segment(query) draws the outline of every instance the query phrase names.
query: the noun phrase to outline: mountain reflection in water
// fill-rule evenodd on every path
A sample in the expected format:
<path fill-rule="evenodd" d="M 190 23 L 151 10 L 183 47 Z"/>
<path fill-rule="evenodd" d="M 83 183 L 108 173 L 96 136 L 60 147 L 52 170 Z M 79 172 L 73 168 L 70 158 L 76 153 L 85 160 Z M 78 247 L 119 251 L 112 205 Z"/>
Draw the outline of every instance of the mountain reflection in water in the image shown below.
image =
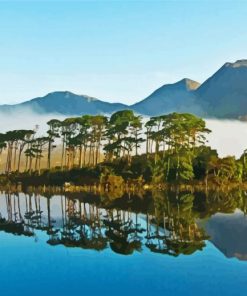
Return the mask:
<path fill-rule="evenodd" d="M 129 255 L 146 249 L 152 252 L 176 256 L 183 254 L 188 255 L 204 248 L 206 239 L 211 240 L 218 249 L 228 257 L 236 257 L 243 260 L 247 260 L 247 240 L 245 235 L 247 231 L 247 221 L 244 216 L 246 209 L 246 198 L 244 192 L 235 192 L 226 194 L 220 193 L 211 193 L 207 195 L 200 193 L 195 194 L 187 193 L 174 194 L 176 193 L 158 192 L 149 193 L 141 196 L 125 194 L 120 198 L 105 195 L 101 196 L 91 193 L 85 193 L 75 194 L 69 193 L 59 196 L 5 192 L 0 195 L 0 230 L 9 233 L 31 237 L 38 241 L 38 230 L 47 234 L 47 244 L 53 246 L 60 245 L 84 249 L 91 249 L 99 251 L 109 248 L 115 253 Z M 217 213 L 229 213 L 223 215 Z"/>
<path fill-rule="evenodd" d="M 218 213 L 212 216 L 208 221 L 205 226 L 207 232 L 210 236 L 210 239 L 217 248 L 228 258 L 236 257 L 241 260 L 247 260 L 247 215 L 246 217 L 242 211 L 236 210 L 234 214 L 226 214 Z"/>

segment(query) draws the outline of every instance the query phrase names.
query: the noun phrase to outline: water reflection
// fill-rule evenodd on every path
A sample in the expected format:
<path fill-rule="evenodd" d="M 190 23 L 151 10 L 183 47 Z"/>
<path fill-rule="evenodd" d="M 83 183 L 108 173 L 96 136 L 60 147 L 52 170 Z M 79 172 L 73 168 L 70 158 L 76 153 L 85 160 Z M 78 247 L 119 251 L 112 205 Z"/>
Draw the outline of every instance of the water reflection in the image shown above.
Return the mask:
<path fill-rule="evenodd" d="M 218 192 L 208 194 L 202 193 L 193 194 L 189 193 L 177 193 L 157 192 L 135 195 L 125 194 L 119 198 L 113 195 L 99 195 L 92 193 L 66 193 L 65 195 L 12 193 L 8 192 L 0 194 L 0 230 L 9 233 L 31 237 L 38 241 L 38 230 L 44 232 L 47 237 L 47 243 L 52 246 L 62 245 L 66 247 L 73 247 L 100 251 L 109 248 L 114 252 L 119 254 L 128 255 L 145 250 L 157 253 L 175 256 L 182 254 L 188 255 L 204 248 L 206 239 L 211 240 L 219 250 L 229 257 L 236 257 L 243 260 L 247 260 L 247 243 L 245 239 L 247 231 L 247 220 L 242 218 L 241 223 L 234 217 L 240 213 L 243 218 L 247 208 L 246 193 L 238 191 L 226 194 Z M 216 213 L 226 213 L 225 215 Z"/>

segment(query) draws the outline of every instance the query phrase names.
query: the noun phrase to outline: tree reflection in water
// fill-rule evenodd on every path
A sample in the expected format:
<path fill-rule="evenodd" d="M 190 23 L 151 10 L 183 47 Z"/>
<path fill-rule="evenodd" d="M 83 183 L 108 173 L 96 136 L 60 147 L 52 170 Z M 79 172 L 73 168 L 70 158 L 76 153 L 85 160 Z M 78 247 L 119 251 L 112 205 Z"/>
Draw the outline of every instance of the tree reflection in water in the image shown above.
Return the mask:
<path fill-rule="evenodd" d="M 0 230 L 17 235 L 32 236 L 37 240 L 39 230 L 47 234 L 47 243 L 52 246 L 60 245 L 100 251 L 109 248 L 116 253 L 126 255 L 132 254 L 136 251 L 140 252 L 145 248 L 152 252 L 176 256 L 181 254 L 188 255 L 204 248 L 205 240 L 209 238 L 198 222 L 207 219 L 217 212 L 232 213 L 238 208 L 247 213 L 246 193 L 241 191 L 225 194 L 221 192 L 192 194 L 188 193 L 171 193 L 159 191 L 138 196 L 124 193 L 120 198 L 113 195 L 106 195 L 98 196 L 91 193 L 72 194 L 70 193 L 60 196 L 34 194 L 14 193 L 6 192 L 0 196 Z"/>

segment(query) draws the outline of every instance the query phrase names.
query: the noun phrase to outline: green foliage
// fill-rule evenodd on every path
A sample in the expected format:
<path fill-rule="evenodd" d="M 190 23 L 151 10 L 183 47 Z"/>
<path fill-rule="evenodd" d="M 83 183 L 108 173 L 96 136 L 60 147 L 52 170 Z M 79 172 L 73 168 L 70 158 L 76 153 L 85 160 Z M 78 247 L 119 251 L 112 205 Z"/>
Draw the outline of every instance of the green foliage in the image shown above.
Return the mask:
<path fill-rule="evenodd" d="M 165 167 L 164 173 L 166 177 L 166 180 L 169 181 L 184 182 L 192 180 L 194 177 L 194 173 L 192 163 L 192 154 L 190 151 L 186 151 L 184 150 L 179 153 L 175 153 L 171 155 L 166 156 L 165 160 L 163 160 L 164 164 L 164 169 Z"/>
<path fill-rule="evenodd" d="M 206 146 L 206 137 L 210 130 L 206 128 L 206 124 L 204 120 L 194 115 L 187 113 L 173 113 L 150 118 L 145 124 L 146 139 L 143 138 L 143 121 L 141 117 L 135 114 L 130 110 L 122 110 L 112 114 L 109 118 L 103 115 L 86 115 L 68 118 L 62 121 L 53 119 L 48 122 L 47 136 L 37 137 L 36 130 L 13 130 L 0 135 L 0 154 L 7 149 L 6 166 L 5 170 L 7 174 L 15 171 L 19 172 L 21 157 L 25 156 L 25 170 L 31 175 L 38 174 L 42 175 L 41 160 L 47 151 L 47 170 L 52 171 L 52 163 L 53 151 L 61 138 L 61 162 L 58 166 L 61 171 L 89 168 L 99 168 L 113 175 L 122 176 L 125 180 L 143 178 L 145 182 L 159 184 L 167 182 L 176 183 L 186 183 L 195 180 L 211 181 L 217 184 L 224 184 L 228 182 L 240 182 L 247 179 L 247 163 L 245 154 L 238 160 L 233 157 L 220 158 L 216 151 Z M 139 156 L 139 147 L 145 141 L 146 153 Z"/>
<path fill-rule="evenodd" d="M 191 158 L 189 156 L 183 155 L 180 159 L 179 167 L 177 172 L 178 176 L 178 180 L 181 182 L 185 181 L 189 181 L 193 179 L 194 177 L 193 167 L 192 165 Z"/>
<path fill-rule="evenodd" d="M 193 167 L 194 173 L 197 180 L 203 179 L 208 173 L 208 172 L 211 168 L 211 163 L 218 159 L 218 155 L 216 150 L 211 149 L 211 147 L 205 146 L 199 146 L 194 150 Z"/>

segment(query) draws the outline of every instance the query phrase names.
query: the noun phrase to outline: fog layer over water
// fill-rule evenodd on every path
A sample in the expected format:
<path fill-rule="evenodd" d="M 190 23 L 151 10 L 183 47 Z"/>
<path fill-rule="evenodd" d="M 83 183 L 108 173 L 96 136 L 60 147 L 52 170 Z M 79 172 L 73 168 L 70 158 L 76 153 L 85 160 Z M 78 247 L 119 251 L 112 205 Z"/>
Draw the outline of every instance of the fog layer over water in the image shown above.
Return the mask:
<path fill-rule="evenodd" d="M 241 122 L 237 120 L 221 120 L 209 119 L 206 120 L 207 126 L 212 132 L 208 136 L 208 142 L 210 146 L 218 150 L 220 156 L 234 155 L 239 158 L 247 147 L 247 122 Z"/>
<path fill-rule="evenodd" d="M 207 119 L 206 121 L 208 129 L 212 130 L 212 133 L 208 135 L 208 143 L 212 148 L 217 149 L 220 156 L 234 155 L 239 158 L 243 152 L 243 150 L 247 148 L 247 123 L 234 120 L 225 120 Z M 60 114 L 54 114 L 40 115 L 33 112 L 27 109 L 23 109 L 22 112 L 14 113 L 0 113 L 1 122 L 0 125 L 0 132 L 5 132 L 9 130 L 18 129 L 34 129 L 37 124 L 39 126 L 38 133 L 40 135 L 44 135 L 47 129 L 47 125 L 46 122 L 53 118 L 61 120 L 69 116 L 58 115 Z"/>

